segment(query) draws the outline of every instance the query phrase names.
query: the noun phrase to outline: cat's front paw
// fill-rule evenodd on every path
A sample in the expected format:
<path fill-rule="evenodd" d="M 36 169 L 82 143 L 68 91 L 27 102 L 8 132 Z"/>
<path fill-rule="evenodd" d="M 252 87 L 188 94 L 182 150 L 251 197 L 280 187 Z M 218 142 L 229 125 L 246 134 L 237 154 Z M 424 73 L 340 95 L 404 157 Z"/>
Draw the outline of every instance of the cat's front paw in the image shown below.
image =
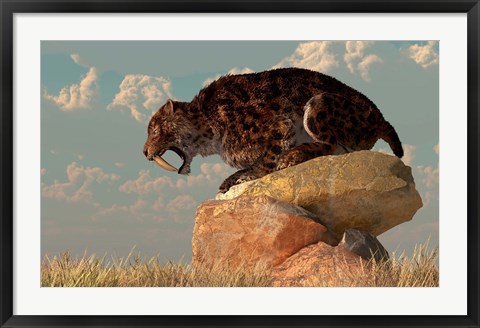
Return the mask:
<path fill-rule="evenodd" d="M 252 170 L 244 169 L 246 170 L 241 170 L 233 174 L 229 177 L 221 184 L 219 188 L 219 192 L 224 193 L 228 191 L 232 186 L 257 179 L 258 177 Z"/>

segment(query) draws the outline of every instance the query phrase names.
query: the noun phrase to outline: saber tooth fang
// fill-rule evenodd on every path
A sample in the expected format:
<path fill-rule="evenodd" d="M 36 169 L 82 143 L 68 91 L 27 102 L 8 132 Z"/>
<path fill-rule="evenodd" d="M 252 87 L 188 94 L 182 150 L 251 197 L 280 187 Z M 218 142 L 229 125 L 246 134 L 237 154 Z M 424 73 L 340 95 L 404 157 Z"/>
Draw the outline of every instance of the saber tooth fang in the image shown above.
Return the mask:
<path fill-rule="evenodd" d="M 178 169 L 173 166 L 167 162 L 161 157 L 159 156 L 155 156 L 154 159 L 155 163 L 164 169 L 174 172 L 178 172 Z"/>

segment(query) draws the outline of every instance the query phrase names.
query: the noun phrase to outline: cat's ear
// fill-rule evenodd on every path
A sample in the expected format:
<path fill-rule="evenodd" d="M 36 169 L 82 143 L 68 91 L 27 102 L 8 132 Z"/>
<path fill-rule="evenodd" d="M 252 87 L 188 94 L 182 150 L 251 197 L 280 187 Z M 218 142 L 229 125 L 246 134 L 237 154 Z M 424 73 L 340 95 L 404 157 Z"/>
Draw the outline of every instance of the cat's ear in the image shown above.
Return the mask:
<path fill-rule="evenodd" d="M 168 99 L 166 103 L 163 107 L 164 112 L 169 115 L 173 114 L 174 112 L 174 105 L 172 100 L 170 99 Z"/>

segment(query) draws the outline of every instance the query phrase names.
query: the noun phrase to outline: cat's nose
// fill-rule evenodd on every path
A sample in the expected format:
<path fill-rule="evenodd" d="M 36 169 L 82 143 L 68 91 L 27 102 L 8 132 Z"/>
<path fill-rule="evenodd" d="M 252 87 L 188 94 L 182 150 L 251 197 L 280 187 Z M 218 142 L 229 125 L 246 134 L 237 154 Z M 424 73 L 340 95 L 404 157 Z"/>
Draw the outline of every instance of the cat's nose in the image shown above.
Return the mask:
<path fill-rule="evenodd" d="M 143 153 L 148 160 L 152 160 L 149 155 L 149 149 L 145 144 L 143 151 Z"/>

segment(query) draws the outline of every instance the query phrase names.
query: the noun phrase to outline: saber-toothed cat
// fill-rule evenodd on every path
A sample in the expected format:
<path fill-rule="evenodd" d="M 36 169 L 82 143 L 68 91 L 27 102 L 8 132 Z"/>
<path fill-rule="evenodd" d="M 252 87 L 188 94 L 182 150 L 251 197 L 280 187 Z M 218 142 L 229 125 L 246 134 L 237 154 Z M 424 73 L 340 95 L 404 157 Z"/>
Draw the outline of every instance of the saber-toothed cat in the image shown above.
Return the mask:
<path fill-rule="evenodd" d="M 223 76 L 200 91 L 191 102 L 181 102 L 169 100 L 153 115 L 148 125 L 148 137 L 144 147 L 144 153 L 148 160 L 154 160 L 163 168 L 183 174 L 189 174 L 191 160 L 197 155 L 207 156 L 217 154 L 228 164 L 240 170 L 224 180 L 220 188 L 223 193 L 235 184 L 259 178 L 271 172 L 295 165 L 316 157 L 372 148 L 378 139 L 383 139 L 389 144 L 396 156 L 403 157 L 403 149 L 396 131 L 383 117 L 376 105 L 360 92 L 327 75 L 310 70 L 294 68 L 282 68 L 257 73 Z M 184 161 L 178 169 L 169 164 L 161 157 L 168 149 L 176 152 Z"/>

